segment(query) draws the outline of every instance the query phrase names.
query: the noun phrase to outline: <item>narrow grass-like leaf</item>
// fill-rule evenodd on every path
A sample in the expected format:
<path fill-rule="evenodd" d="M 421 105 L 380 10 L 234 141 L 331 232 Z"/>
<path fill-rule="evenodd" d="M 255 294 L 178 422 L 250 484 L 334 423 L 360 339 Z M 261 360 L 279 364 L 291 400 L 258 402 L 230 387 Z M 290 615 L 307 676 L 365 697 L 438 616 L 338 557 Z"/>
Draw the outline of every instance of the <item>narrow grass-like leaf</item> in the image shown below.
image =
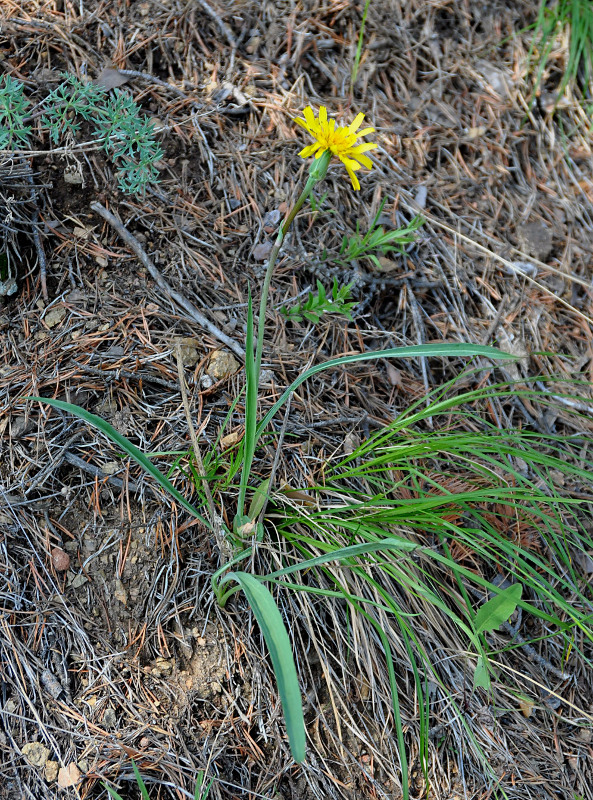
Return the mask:
<path fill-rule="evenodd" d="M 293 757 L 300 764 L 305 758 L 305 728 L 300 689 L 290 641 L 282 617 L 270 592 L 256 577 L 244 572 L 230 572 L 222 580 L 220 584 L 235 580 L 241 587 L 258 622 L 270 654 L 284 714 L 287 732 Z"/>
<path fill-rule="evenodd" d="M 481 606 L 476 615 L 474 623 L 477 634 L 488 631 L 493 631 L 499 628 L 502 623 L 508 621 L 516 609 L 521 598 L 523 586 L 519 583 L 515 583 L 505 589 Z"/>
<path fill-rule="evenodd" d="M 24 399 L 44 403 L 76 416 L 90 424 L 108 437 L 115 444 L 138 463 L 175 500 L 205 525 L 210 528 L 209 523 L 191 503 L 185 499 L 181 493 L 177 490 L 166 476 L 140 450 L 102 418 L 89 412 L 81 407 L 55 399 L 39 397 L 28 397 Z"/>
<path fill-rule="evenodd" d="M 269 495 L 268 494 L 270 483 L 270 479 L 268 478 L 260 483 L 260 485 L 254 490 L 253 497 L 251 501 L 247 516 L 252 520 L 255 520 L 260 513 Z"/>
<path fill-rule="evenodd" d="M 239 496 L 237 503 L 237 515 L 243 515 L 246 495 L 257 438 L 257 413 L 258 399 L 259 367 L 254 349 L 254 326 L 252 302 L 251 294 L 249 292 L 247 317 L 246 352 L 245 368 L 246 375 L 245 422 L 245 430 L 243 450 L 244 457 L 240 479 Z M 258 323 L 263 326 L 263 319 Z"/>
<path fill-rule="evenodd" d="M 263 418 L 257 429 L 257 439 L 261 434 L 266 426 L 284 404 L 290 395 L 306 380 L 316 374 L 325 370 L 343 366 L 353 363 L 389 358 L 438 357 L 451 357 L 480 356 L 495 359 L 517 360 L 518 356 L 487 346 L 468 344 L 444 343 L 407 346 L 340 357 L 313 366 L 300 375 L 285 391 Z"/>

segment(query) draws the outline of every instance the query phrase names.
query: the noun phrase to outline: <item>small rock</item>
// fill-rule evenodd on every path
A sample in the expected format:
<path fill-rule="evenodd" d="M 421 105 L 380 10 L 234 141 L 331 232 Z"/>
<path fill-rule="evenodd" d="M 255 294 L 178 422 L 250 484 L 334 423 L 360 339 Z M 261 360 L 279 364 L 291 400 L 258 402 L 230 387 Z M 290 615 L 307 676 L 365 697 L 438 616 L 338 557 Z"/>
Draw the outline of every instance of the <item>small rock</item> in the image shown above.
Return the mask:
<path fill-rule="evenodd" d="M 209 376 L 218 380 L 225 378 L 233 374 L 239 369 L 240 365 L 236 358 L 230 352 L 223 350 L 219 350 L 212 354 L 209 363 L 207 372 Z"/>
<path fill-rule="evenodd" d="M 261 41 L 261 37 L 257 35 L 253 35 L 248 41 L 246 45 L 246 52 L 251 55 L 255 53 L 259 47 Z"/>
<path fill-rule="evenodd" d="M 39 742 L 30 742 L 23 745 L 22 752 L 29 763 L 34 766 L 40 768 L 44 768 L 49 758 L 50 750 Z"/>
<path fill-rule="evenodd" d="M 115 711 L 109 706 L 104 713 L 103 720 L 103 724 L 105 728 L 109 729 L 115 727 L 117 723 L 117 717 Z"/>
<path fill-rule="evenodd" d="M 266 212 L 263 221 L 263 228 L 266 233 L 272 233 L 276 229 L 281 217 L 280 211 L 276 209 Z"/>
<path fill-rule="evenodd" d="M 107 475 L 113 475 L 117 473 L 122 467 L 122 462 L 110 461 L 102 465 L 102 472 Z"/>
<path fill-rule="evenodd" d="M 173 666 L 172 662 L 162 657 L 159 657 L 152 662 L 152 674 L 159 676 L 169 674 L 172 672 Z"/>
<path fill-rule="evenodd" d="M 470 127 L 467 131 L 468 138 L 475 139 L 483 136 L 487 132 L 487 128 L 484 126 L 478 126 L 476 127 Z"/>
<path fill-rule="evenodd" d="M 66 184 L 75 185 L 82 185 L 84 181 L 83 177 L 82 170 L 79 166 L 75 165 L 68 165 L 64 170 L 64 180 Z"/>
<path fill-rule="evenodd" d="M 477 70 L 485 80 L 488 85 L 502 98 L 505 99 L 509 96 L 512 83 L 512 75 L 508 70 L 504 71 L 495 66 L 491 63 L 485 60 L 481 60 L 476 62 L 475 66 Z"/>
<path fill-rule="evenodd" d="M 114 594 L 114 598 L 124 605 L 127 605 L 127 594 L 122 582 L 120 579 L 116 579 L 115 583 Z"/>
<path fill-rule="evenodd" d="M 520 261 L 516 261 L 514 262 L 508 262 L 505 266 L 505 272 L 508 274 L 515 274 L 522 273 L 533 277 L 538 275 L 538 267 L 530 262 Z"/>
<path fill-rule="evenodd" d="M 48 760 L 45 765 L 44 772 L 45 776 L 45 780 L 49 783 L 55 781 L 57 777 L 59 768 L 58 762 L 52 760 Z"/>
<path fill-rule="evenodd" d="M 13 439 L 21 437 L 32 430 L 34 426 L 33 419 L 20 415 L 19 416 L 13 417 L 11 421 L 11 426 L 10 435 Z"/>
<path fill-rule="evenodd" d="M 180 346 L 182 364 L 187 367 L 193 367 L 198 361 L 200 357 L 199 347 L 200 343 L 198 339 L 191 337 L 185 337 L 181 339 Z"/>
<path fill-rule="evenodd" d="M 275 376 L 273 371 L 269 369 L 265 369 L 260 371 L 259 386 L 268 386 L 272 384 L 275 380 Z"/>
<path fill-rule="evenodd" d="M 71 588 L 75 589 L 75 590 L 83 586 L 88 580 L 88 579 L 84 574 L 80 573 L 74 576 L 69 584 Z"/>
<path fill-rule="evenodd" d="M 68 570 L 70 566 L 70 556 L 64 550 L 59 547 L 54 547 L 51 552 L 52 563 L 56 571 L 60 572 L 64 572 Z"/>
<path fill-rule="evenodd" d="M 66 314 L 66 310 L 63 306 L 59 306 L 49 310 L 45 316 L 44 319 L 45 324 L 51 329 L 57 325 L 65 318 Z"/>
<path fill-rule="evenodd" d="M 203 375 L 200 379 L 200 383 L 201 387 L 205 390 L 209 389 L 214 385 L 214 381 L 211 376 L 207 375 Z"/>
<path fill-rule="evenodd" d="M 395 261 L 384 256 L 379 256 L 378 259 L 381 269 L 381 273 L 386 273 L 393 272 L 399 270 L 401 271 L 401 265 Z"/>
<path fill-rule="evenodd" d="M 357 449 L 360 444 L 359 437 L 354 433 L 350 432 L 346 434 L 344 439 L 343 448 L 345 454 L 350 455 Z"/>
<path fill-rule="evenodd" d="M 240 440 L 242 435 L 239 431 L 229 433 L 220 440 L 221 448 L 224 450 L 236 444 Z"/>
<path fill-rule="evenodd" d="M 253 258 L 259 261 L 263 261 L 267 260 L 271 252 L 273 246 L 271 242 L 264 242 L 257 245 L 256 246 L 253 251 Z"/>
<path fill-rule="evenodd" d="M 75 762 L 71 762 L 68 766 L 59 768 L 57 781 L 60 788 L 68 788 L 76 785 L 80 780 L 82 775 Z"/>
<path fill-rule="evenodd" d="M 541 261 L 545 261 L 551 252 L 553 243 L 552 230 L 541 221 L 536 220 L 528 223 L 518 228 L 517 233 L 520 246 L 529 255 Z"/>

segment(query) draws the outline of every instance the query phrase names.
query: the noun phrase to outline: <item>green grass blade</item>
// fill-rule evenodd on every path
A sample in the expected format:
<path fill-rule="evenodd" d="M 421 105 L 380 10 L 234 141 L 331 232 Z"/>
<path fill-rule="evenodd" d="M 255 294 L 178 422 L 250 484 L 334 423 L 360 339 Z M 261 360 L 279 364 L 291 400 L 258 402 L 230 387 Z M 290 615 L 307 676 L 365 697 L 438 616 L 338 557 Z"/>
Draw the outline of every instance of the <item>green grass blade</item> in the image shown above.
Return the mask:
<path fill-rule="evenodd" d="M 242 588 L 259 625 L 269 651 L 277 683 L 292 754 L 297 763 L 304 761 L 306 740 L 300 688 L 290 642 L 282 617 L 270 592 L 256 577 L 244 572 L 230 572 L 222 579 L 221 584 L 232 580 L 236 581 Z"/>
<path fill-rule="evenodd" d="M 132 759 L 132 765 L 137 782 L 141 792 L 142 800 L 150 800 L 149 794 L 136 764 Z"/>
<path fill-rule="evenodd" d="M 40 397 L 28 397 L 24 399 L 44 403 L 76 416 L 85 421 L 100 431 L 132 458 L 167 492 L 182 506 L 210 529 L 210 524 L 190 502 L 185 499 L 169 480 L 150 460 L 147 456 L 103 419 L 78 406 L 59 400 Z"/>
<path fill-rule="evenodd" d="M 370 4 L 370 0 L 366 0 L 363 12 L 355 57 L 355 60 L 352 68 L 351 77 L 351 88 L 353 88 L 357 78 L 361 58 L 364 33 L 368 11 Z"/>
<path fill-rule="evenodd" d="M 119 793 L 105 783 L 102 783 L 102 786 L 106 789 L 110 796 L 116 800 L 123 800 L 123 799 Z"/>
<path fill-rule="evenodd" d="M 267 425 L 283 405 L 294 390 L 310 377 L 324 370 L 344 366 L 348 364 L 385 358 L 446 357 L 480 356 L 495 359 L 509 359 L 516 360 L 517 356 L 504 352 L 492 347 L 472 344 L 442 343 L 435 344 L 407 346 L 363 353 L 333 359 L 313 366 L 300 375 L 285 391 L 263 418 L 257 429 L 257 440 Z"/>
<path fill-rule="evenodd" d="M 249 294 L 248 301 L 245 368 L 246 372 L 245 426 L 244 443 L 244 456 L 241 473 L 237 506 L 237 516 L 244 515 L 245 500 L 257 438 L 257 411 L 258 399 L 259 367 L 254 349 L 254 325 L 251 293 Z M 263 325 L 263 320 L 258 324 Z"/>
<path fill-rule="evenodd" d="M 414 552 L 420 545 L 402 538 L 391 537 L 380 541 L 362 543 L 332 550 L 328 553 L 300 562 L 278 570 L 266 576 L 266 580 L 278 578 L 295 572 L 308 570 L 331 561 L 343 561 L 378 551 Z M 323 546 L 323 542 L 316 542 L 318 547 Z"/>

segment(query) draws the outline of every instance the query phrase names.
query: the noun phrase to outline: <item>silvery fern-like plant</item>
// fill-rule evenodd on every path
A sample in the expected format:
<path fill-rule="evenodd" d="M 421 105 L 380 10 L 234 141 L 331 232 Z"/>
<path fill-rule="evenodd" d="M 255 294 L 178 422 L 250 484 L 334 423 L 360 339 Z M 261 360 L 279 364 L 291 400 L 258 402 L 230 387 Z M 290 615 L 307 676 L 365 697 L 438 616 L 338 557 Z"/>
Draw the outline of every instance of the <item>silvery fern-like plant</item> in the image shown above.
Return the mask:
<path fill-rule="evenodd" d="M 28 148 L 31 127 L 25 124 L 27 107 L 28 103 L 24 95 L 24 85 L 8 75 L 2 75 L 0 79 L 0 149 L 9 149 Z"/>
<path fill-rule="evenodd" d="M 31 127 L 26 123 L 34 115 L 39 115 L 41 128 L 47 131 L 52 144 L 56 145 L 67 136 L 76 136 L 83 120 L 92 124 L 94 138 L 118 167 L 119 187 L 123 192 L 142 195 L 148 185 L 158 182 L 157 163 L 164 153 L 155 138 L 153 125 L 128 92 L 117 88 L 106 100 L 107 92 L 105 88 L 89 81 L 85 82 L 73 75 L 64 74 L 62 82 L 42 101 L 35 107 L 31 107 L 25 96 L 23 83 L 7 75 L 0 77 L 0 150 L 16 151 L 30 148 Z"/>

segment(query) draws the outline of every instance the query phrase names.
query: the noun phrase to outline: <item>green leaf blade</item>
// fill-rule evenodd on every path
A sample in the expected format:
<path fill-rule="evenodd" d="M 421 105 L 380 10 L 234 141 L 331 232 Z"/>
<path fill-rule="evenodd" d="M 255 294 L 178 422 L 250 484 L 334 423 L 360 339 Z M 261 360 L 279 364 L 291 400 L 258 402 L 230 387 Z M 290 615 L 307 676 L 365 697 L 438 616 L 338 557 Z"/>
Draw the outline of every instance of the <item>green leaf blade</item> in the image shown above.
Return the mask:
<path fill-rule="evenodd" d="M 174 499 L 188 511 L 206 525 L 210 527 L 209 523 L 191 503 L 185 499 L 181 493 L 175 488 L 171 482 L 140 450 L 121 434 L 117 431 L 105 420 L 78 406 L 55 399 L 39 397 L 28 397 L 24 399 L 44 403 L 76 416 L 94 427 L 100 431 L 132 458 Z"/>
<path fill-rule="evenodd" d="M 523 586 L 519 583 L 515 583 L 505 589 L 482 605 L 478 611 L 474 622 L 476 631 L 479 634 L 488 631 L 493 631 L 499 628 L 501 624 L 509 620 L 512 615 L 515 611 L 521 598 Z"/>
<path fill-rule="evenodd" d="M 305 760 L 306 737 L 300 689 L 289 637 L 279 610 L 269 590 L 254 576 L 244 572 L 231 572 L 224 577 L 224 582 L 233 580 L 240 584 L 259 625 L 270 654 L 279 692 L 292 754 L 297 764 Z"/>

